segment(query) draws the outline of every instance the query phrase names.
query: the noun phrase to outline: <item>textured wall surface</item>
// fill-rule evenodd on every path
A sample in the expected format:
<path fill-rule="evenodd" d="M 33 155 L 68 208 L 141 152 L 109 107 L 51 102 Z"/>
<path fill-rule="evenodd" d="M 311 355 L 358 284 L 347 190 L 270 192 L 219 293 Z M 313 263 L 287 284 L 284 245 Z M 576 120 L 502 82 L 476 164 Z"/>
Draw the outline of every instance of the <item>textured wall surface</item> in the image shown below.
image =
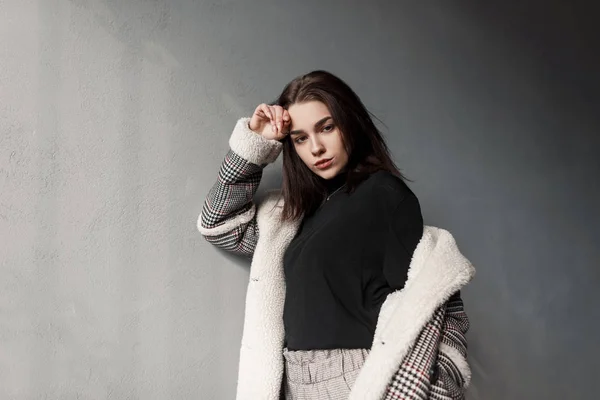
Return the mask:
<path fill-rule="evenodd" d="M 462 249 L 478 268 L 477 278 L 463 294 L 472 323 L 469 339 L 473 378 L 470 399 L 589 399 L 600 368 L 600 314 L 599 185 L 598 50 L 590 12 L 570 2 L 507 2 L 494 6 L 470 2 L 312 1 L 77 0 L 0 0 L 0 399 L 233 399 L 249 263 L 212 248 L 196 231 L 196 219 L 227 148 L 227 139 L 238 117 L 249 115 L 257 104 L 272 100 L 292 77 L 319 68 L 331 70 L 352 85 L 370 109 L 386 124 L 382 127 L 394 155 L 421 201 L 426 222 L 452 230 Z M 267 169 L 261 190 L 279 184 L 280 162 Z"/>

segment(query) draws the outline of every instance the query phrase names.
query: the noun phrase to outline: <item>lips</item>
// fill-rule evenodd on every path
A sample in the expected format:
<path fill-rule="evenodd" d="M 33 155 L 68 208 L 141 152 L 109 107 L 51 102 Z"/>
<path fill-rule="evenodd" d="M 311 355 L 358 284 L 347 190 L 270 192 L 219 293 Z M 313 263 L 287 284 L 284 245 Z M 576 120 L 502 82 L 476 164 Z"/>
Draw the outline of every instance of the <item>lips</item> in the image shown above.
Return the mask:
<path fill-rule="evenodd" d="M 322 160 L 321 160 L 316 163 L 315 162 L 315 167 L 319 169 L 324 169 L 328 167 L 332 164 L 333 158 L 328 159 Z"/>

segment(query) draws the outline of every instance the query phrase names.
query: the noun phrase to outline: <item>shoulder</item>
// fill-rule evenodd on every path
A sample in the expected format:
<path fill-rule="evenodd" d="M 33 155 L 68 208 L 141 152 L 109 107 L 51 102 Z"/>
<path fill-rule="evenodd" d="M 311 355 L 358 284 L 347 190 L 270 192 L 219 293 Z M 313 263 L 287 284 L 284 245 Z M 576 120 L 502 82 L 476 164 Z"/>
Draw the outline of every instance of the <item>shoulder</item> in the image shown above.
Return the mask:
<path fill-rule="evenodd" d="M 386 197 L 394 202 L 402 201 L 406 196 L 414 196 L 414 194 L 404 180 L 400 177 L 395 175 L 388 171 L 381 170 L 370 175 L 363 183 L 364 188 L 376 196 L 381 195 L 385 195 Z"/>

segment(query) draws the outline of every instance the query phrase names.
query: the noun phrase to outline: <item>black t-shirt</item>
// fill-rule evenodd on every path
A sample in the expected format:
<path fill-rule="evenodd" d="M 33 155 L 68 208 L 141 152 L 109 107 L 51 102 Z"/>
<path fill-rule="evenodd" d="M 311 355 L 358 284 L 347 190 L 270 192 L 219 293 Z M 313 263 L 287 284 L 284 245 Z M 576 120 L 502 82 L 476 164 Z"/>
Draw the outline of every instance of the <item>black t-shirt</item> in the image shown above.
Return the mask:
<path fill-rule="evenodd" d="M 296 236 L 288 247 L 284 256 L 284 267 L 286 282 L 286 297 L 284 307 L 285 345 L 291 350 L 329 349 L 336 348 L 371 348 L 380 308 L 387 295 L 404 286 L 412 255 L 423 233 L 423 223 L 419 202 L 415 195 L 401 179 L 385 171 L 378 171 L 361 183 L 353 193 L 347 194 L 345 187 L 336 192 L 313 215 L 304 218 Z M 342 184 L 338 177 L 328 182 L 330 193 Z"/>

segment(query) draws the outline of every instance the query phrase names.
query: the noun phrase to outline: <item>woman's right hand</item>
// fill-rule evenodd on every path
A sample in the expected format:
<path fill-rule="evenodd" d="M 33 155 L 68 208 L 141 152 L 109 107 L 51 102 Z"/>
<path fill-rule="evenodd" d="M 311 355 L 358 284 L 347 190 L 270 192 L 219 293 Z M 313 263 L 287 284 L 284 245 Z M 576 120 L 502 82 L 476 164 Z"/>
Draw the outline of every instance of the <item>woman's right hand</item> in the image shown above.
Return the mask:
<path fill-rule="evenodd" d="M 282 141 L 288 133 L 288 130 L 291 120 L 289 113 L 283 107 L 276 105 L 271 106 L 264 103 L 258 106 L 254 112 L 249 123 L 249 128 L 267 139 Z"/>

